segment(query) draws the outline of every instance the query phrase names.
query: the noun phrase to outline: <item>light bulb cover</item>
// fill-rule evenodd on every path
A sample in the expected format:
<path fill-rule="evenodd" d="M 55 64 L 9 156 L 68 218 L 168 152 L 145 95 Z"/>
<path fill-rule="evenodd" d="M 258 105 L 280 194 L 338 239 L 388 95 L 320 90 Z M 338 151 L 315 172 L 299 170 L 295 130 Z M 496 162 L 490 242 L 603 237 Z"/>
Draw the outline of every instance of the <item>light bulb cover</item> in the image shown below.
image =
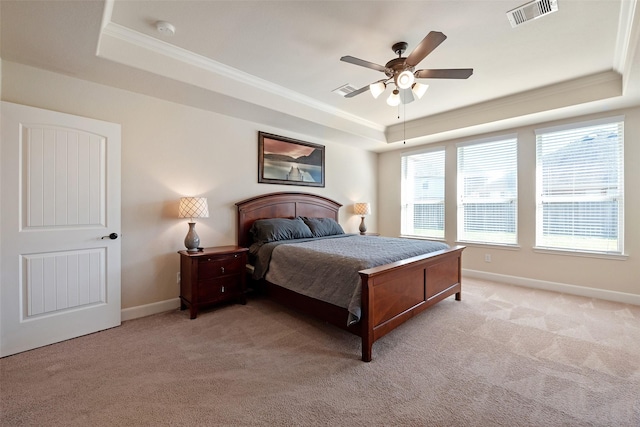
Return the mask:
<path fill-rule="evenodd" d="M 412 89 L 413 93 L 416 95 L 418 99 L 422 98 L 426 92 L 429 86 L 430 85 L 422 84 L 417 82 L 413 84 Z"/>
<path fill-rule="evenodd" d="M 390 95 L 386 102 L 390 106 L 398 106 L 401 102 L 398 89 L 394 89 L 393 93 Z"/>
<path fill-rule="evenodd" d="M 415 81 L 415 78 L 413 74 L 410 70 L 405 70 L 398 75 L 396 81 L 397 86 L 401 89 L 406 89 L 410 88 Z"/>
<path fill-rule="evenodd" d="M 368 87 L 373 97 L 376 99 L 383 93 L 386 88 L 386 86 L 384 82 L 377 82 L 372 84 Z"/>

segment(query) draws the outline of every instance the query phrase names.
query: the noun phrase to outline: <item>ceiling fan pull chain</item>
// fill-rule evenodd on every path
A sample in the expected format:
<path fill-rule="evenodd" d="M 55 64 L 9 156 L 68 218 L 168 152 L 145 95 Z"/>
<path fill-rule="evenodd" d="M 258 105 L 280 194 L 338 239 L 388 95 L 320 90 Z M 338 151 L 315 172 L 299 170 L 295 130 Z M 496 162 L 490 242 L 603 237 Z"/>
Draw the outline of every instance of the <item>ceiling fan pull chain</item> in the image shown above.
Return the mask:
<path fill-rule="evenodd" d="M 406 143 L 406 104 L 403 104 L 403 145 L 407 144 Z"/>

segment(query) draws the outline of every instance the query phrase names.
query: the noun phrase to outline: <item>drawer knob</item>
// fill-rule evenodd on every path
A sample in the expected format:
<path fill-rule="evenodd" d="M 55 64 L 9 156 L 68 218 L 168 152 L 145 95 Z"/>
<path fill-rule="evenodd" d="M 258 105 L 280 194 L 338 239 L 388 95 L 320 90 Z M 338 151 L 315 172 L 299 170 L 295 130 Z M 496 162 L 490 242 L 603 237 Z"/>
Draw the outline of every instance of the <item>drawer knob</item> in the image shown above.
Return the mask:
<path fill-rule="evenodd" d="M 224 273 L 225 272 L 225 268 L 223 267 L 221 267 L 221 273 Z"/>

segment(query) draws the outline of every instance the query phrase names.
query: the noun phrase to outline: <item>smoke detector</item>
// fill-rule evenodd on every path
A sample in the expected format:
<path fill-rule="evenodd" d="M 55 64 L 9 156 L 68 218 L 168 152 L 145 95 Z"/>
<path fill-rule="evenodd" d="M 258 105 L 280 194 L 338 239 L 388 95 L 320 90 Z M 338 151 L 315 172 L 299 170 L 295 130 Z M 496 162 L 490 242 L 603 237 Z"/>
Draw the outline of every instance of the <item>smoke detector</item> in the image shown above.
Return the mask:
<path fill-rule="evenodd" d="M 531 20 L 537 19 L 558 10 L 558 5 L 557 0 L 534 0 L 508 12 L 507 13 L 508 20 L 513 28 Z"/>
<path fill-rule="evenodd" d="M 168 22 L 164 21 L 157 21 L 156 23 L 156 27 L 157 31 L 166 36 L 173 36 L 175 33 L 175 26 Z"/>

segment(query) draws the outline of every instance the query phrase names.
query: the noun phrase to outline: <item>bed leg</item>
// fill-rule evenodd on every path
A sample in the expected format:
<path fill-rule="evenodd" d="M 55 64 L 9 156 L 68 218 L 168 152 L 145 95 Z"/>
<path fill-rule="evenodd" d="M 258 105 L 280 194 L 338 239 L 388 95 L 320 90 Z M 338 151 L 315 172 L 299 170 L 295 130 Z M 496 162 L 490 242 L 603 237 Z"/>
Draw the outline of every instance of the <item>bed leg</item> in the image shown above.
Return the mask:
<path fill-rule="evenodd" d="M 361 323 L 361 339 L 362 361 L 369 362 L 372 360 L 372 348 L 374 340 L 374 325 L 373 314 L 374 310 L 373 285 L 369 283 L 369 277 L 361 274 L 361 288 L 362 292 L 361 297 L 362 304 Z"/>
<path fill-rule="evenodd" d="M 363 330 L 363 334 L 361 337 L 362 361 L 366 362 L 370 362 L 372 360 L 373 334 L 372 330 L 368 332 Z"/>
<path fill-rule="evenodd" d="M 455 300 L 457 301 L 461 301 L 462 297 L 461 296 L 461 291 L 460 291 L 455 294 Z"/>
<path fill-rule="evenodd" d="M 373 343 L 366 344 L 364 338 L 362 341 L 362 361 L 366 362 L 370 362 L 372 359 L 372 347 Z"/>

